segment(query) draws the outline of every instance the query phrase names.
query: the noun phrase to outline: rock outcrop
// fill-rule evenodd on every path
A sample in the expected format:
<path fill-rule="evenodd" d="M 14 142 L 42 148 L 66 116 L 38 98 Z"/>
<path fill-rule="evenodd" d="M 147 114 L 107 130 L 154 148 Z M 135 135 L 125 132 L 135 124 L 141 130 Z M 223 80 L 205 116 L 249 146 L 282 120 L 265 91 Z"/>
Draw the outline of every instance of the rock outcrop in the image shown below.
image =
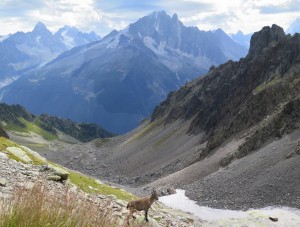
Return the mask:
<path fill-rule="evenodd" d="M 250 43 L 250 47 L 248 56 L 254 58 L 261 54 L 263 50 L 273 44 L 274 46 L 276 42 L 277 42 L 285 37 L 285 35 L 284 30 L 280 27 L 274 24 L 273 23 L 272 27 L 267 26 L 262 28 L 263 29 L 258 32 L 256 32 L 252 35 Z"/>
<path fill-rule="evenodd" d="M 8 139 L 9 137 L 5 131 L 4 131 L 2 127 L 0 127 L 0 137 L 3 137 Z"/>

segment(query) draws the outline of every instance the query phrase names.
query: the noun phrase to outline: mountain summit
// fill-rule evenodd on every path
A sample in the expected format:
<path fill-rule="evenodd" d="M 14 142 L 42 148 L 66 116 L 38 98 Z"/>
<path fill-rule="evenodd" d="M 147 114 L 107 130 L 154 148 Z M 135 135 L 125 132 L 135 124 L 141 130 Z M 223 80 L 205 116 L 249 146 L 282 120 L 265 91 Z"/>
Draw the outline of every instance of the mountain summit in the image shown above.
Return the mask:
<path fill-rule="evenodd" d="M 246 55 L 246 49 L 235 43 L 223 32 L 209 32 L 201 31 L 195 27 L 186 27 L 178 19 L 177 15 L 170 16 L 163 11 L 150 14 L 129 25 L 126 29 L 119 31 L 113 31 L 101 40 L 85 46 L 78 47 L 64 53 L 37 71 L 29 73 L 24 79 L 17 81 L 3 91 L 2 101 L 10 103 L 18 103 L 23 105 L 35 114 L 48 113 L 81 121 L 98 123 L 112 132 L 123 133 L 135 128 L 141 120 L 150 115 L 156 105 L 164 99 L 170 91 L 177 89 L 186 82 L 206 72 L 212 64 L 218 65 L 230 59 L 236 60 Z M 68 38 L 74 29 L 65 27 L 56 34 L 60 37 L 71 44 L 75 39 Z"/>
<path fill-rule="evenodd" d="M 55 37 L 58 39 L 68 47 L 68 49 L 70 49 L 74 47 L 83 45 L 97 41 L 99 41 L 101 38 L 94 32 L 89 33 L 85 33 L 80 31 L 75 27 L 65 25 L 64 27 L 60 29 L 55 33 Z"/>
<path fill-rule="evenodd" d="M 267 26 L 262 28 L 259 32 L 255 32 L 251 38 L 250 44 L 249 55 L 249 56 L 254 57 L 255 57 L 261 53 L 263 49 L 267 48 L 270 44 L 274 44 L 278 41 L 284 38 L 285 36 L 284 30 L 280 27 L 274 24 L 273 23 L 272 27 Z"/>
<path fill-rule="evenodd" d="M 38 22 L 35 26 L 32 32 L 40 32 L 49 31 L 47 28 L 42 22 Z"/>

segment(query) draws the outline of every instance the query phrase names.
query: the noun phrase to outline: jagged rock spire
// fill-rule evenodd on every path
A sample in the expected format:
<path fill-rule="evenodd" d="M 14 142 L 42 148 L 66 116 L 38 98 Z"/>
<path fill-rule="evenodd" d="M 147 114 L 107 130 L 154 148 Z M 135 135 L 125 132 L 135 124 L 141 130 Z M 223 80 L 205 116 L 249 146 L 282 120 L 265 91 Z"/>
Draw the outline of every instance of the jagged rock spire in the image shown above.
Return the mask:
<path fill-rule="evenodd" d="M 284 31 L 281 27 L 274 24 L 273 23 L 272 27 L 268 26 L 263 27 L 260 31 L 256 32 L 252 35 L 250 43 L 250 47 L 248 56 L 254 58 L 259 54 L 260 54 L 263 49 L 269 46 L 271 42 L 276 42 L 285 37 L 285 35 Z"/>

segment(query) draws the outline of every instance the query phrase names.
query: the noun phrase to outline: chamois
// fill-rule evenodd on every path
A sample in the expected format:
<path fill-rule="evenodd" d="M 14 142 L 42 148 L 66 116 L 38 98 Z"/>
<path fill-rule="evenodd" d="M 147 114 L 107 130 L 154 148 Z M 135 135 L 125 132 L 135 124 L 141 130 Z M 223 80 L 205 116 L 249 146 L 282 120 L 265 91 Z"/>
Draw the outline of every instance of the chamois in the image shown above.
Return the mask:
<path fill-rule="evenodd" d="M 148 221 L 148 211 L 150 207 L 154 201 L 154 200 L 158 200 L 158 198 L 157 194 L 155 190 L 153 190 L 151 195 L 150 197 L 146 197 L 141 199 L 135 200 L 132 201 L 127 204 L 127 209 L 131 210 L 130 211 L 130 214 L 128 215 L 127 222 L 129 222 L 129 218 L 131 215 L 134 219 L 133 213 L 137 211 L 141 211 L 144 210 L 145 212 L 145 219 L 147 223 Z"/>

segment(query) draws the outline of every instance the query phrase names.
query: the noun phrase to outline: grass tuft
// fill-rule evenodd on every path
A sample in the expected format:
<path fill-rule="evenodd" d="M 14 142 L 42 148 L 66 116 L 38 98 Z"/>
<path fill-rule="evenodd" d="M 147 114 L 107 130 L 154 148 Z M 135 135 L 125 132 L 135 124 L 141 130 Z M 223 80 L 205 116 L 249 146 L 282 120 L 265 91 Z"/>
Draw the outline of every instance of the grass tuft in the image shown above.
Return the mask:
<path fill-rule="evenodd" d="M 106 195 L 115 195 L 117 199 L 123 200 L 125 201 L 129 201 L 138 198 L 133 195 L 121 189 L 112 187 L 108 185 L 99 183 L 95 179 L 73 171 L 70 172 L 69 179 L 70 181 L 78 187 L 85 192 L 90 193 L 94 193 Z"/>
<path fill-rule="evenodd" d="M 105 226 L 109 227 L 118 226 L 118 220 L 112 216 L 112 211 L 105 202 L 98 204 L 78 196 L 78 195 L 67 190 L 67 189 L 61 192 L 56 192 L 53 190 L 49 190 L 47 184 L 36 182 L 32 189 L 18 188 L 14 193 L 12 199 L 0 199 L 0 226 L 11 227 L 33 227 L 37 226 L 66 227 L 72 227 Z"/>

